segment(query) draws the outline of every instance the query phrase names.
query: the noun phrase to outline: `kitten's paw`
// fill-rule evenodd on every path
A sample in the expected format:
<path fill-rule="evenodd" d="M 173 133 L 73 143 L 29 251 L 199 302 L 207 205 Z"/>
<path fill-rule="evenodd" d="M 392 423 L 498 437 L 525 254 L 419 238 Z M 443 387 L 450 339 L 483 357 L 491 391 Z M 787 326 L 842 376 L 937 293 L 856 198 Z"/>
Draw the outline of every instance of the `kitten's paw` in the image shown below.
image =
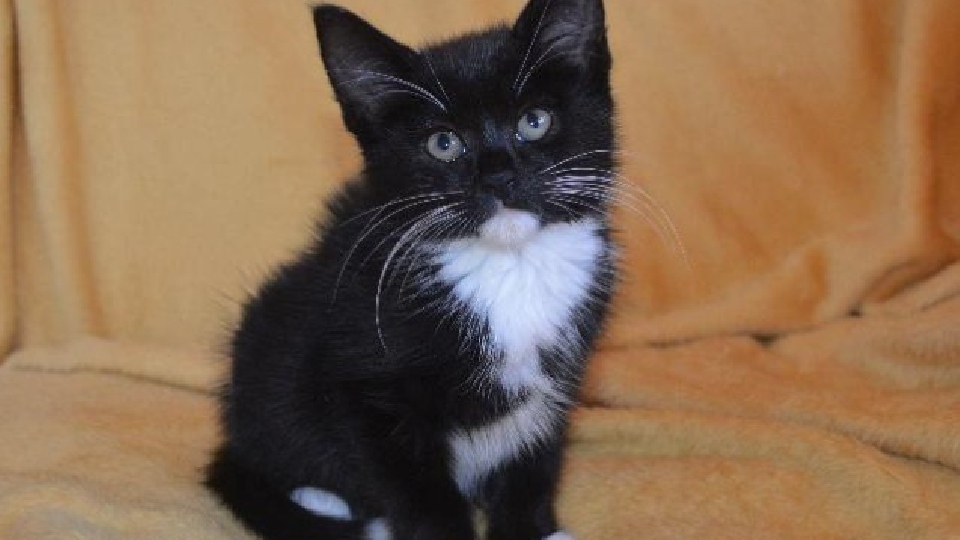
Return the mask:
<path fill-rule="evenodd" d="M 577 540 L 572 535 L 564 531 L 558 531 L 543 539 L 546 540 Z"/>
<path fill-rule="evenodd" d="M 365 540 L 392 540 L 392 534 L 386 520 L 381 518 L 370 521 L 365 528 Z"/>
<path fill-rule="evenodd" d="M 352 519 L 352 514 L 348 504 L 341 498 L 335 494 L 321 489 L 310 487 L 302 487 L 291 492 L 290 496 L 291 500 L 312 513 L 324 517 L 342 520 L 348 520 Z"/>

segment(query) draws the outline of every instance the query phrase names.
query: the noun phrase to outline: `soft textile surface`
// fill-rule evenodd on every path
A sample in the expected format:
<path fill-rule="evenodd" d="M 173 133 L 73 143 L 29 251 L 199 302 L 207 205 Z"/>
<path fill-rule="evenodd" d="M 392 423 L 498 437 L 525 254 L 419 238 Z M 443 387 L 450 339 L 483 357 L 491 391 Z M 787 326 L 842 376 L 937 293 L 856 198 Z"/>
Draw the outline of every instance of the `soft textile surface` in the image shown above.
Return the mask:
<path fill-rule="evenodd" d="M 960 538 L 960 105 L 960 5 L 953 1 L 607 0 L 629 197 L 618 217 L 627 271 L 607 340 L 595 360 L 575 429 L 560 505 L 563 520 L 583 539 L 676 538 Z M 212 396 L 223 365 L 216 353 L 247 289 L 305 241 L 321 197 L 357 167 L 357 157 L 321 72 L 309 17 L 302 1 L 171 0 L 0 0 L 0 351 L 15 351 L 0 369 L 0 538 L 240 538 L 243 532 L 195 483 L 216 434 Z M 515 15 L 521 1 L 344 0 L 400 39 L 421 42 Z"/>
<path fill-rule="evenodd" d="M 16 324 L 16 314 L 14 284 L 12 190 L 12 175 L 10 175 L 13 126 L 16 94 L 15 87 L 14 50 L 12 46 L 14 39 L 13 19 L 9 2 L 0 2 L 0 357 L 4 356 L 12 347 Z"/>

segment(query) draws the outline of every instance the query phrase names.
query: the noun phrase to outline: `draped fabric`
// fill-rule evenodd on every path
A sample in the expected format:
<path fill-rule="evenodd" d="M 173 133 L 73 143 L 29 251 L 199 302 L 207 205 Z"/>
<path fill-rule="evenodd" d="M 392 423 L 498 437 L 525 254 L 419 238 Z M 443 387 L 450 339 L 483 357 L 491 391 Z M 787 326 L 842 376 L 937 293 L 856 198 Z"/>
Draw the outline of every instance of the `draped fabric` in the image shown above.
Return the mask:
<path fill-rule="evenodd" d="M 576 415 L 560 502 L 561 519 L 582 539 L 671 538 L 946 538 L 960 535 L 960 170 L 960 4 L 952 0 L 606 0 L 622 153 L 623 202 L 615 217 L 624 270 L 607 335 L 592 365 L 582 407 Z M 212 393 L 223 371 L 220 352 L 243 299 L 274 266 L 308 242 L 323 197 L 356 171 L 360 163 L 320 66 L 309 10 L 301 0 L 202 0 L 0 0 L 0 359 L 0 472 L 0 538 L 239 538 L 243 533 L 197 484 L 200 469 L 217 437 Z M 520 0 L 462 0 L 457 2 L 341 0 L 390 34 L 412 44 L 429 42 L 517 15 Z"/>

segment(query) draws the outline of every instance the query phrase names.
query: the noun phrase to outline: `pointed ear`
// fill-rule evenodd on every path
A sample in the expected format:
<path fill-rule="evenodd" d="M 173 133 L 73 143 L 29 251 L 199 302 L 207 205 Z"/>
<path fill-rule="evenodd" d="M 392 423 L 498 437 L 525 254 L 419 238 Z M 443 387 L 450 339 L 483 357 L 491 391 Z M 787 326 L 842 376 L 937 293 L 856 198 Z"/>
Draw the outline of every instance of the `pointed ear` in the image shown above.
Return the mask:
<path fill-rule="evenodd" d="M 602 0 L 530 0 L 520 15 L 513 29 L 514 38 L 524 47 L 525 57 L 523 69 L 528 70 L 539 62 L 543 63 L 561 61 L 572 67 L 596 73 L 606 73 L 610 66 L 610 57 L 607 43 L 604 10 Z"/>
<path fill-rule="evenodd" d="M 408 90 L 404 85 L 409 76 L 411 60 L 416 54 L 413 50 L 395 41 L 350 11 L 335 5 L 326 4 L 313 7 L 313 16 L 319 43 L 321 56 L 328 76 L 342 110 L 348 129 L 358 134 L 365 124 L 375 119 L 385 96 Z"/>

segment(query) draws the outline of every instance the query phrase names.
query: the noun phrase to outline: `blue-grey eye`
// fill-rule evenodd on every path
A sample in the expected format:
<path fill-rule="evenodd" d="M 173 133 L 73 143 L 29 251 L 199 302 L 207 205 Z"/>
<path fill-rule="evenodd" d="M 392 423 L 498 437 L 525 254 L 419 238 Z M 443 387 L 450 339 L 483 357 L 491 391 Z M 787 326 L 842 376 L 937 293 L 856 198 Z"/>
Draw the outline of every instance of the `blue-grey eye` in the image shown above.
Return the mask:
<path fill-rule="evenodd" d="M 543 138 L 549 131 L 552 125 L 553 121 L 552 115 L 549 111 L 538 108 L 526 110 L 520 117 L 517 128 L 517 133 L 520 138 L 525 141 L 537 141 Z"/>
<path fill-rule="evenodd" d="M 459 136 L 453 131 L 439 131 L 432 134 L 428 139 L 426 145 L 428 153 L 433 157 L 441 161 L 448 162 L 452 162 L 459 158 L 464 152 L 465 148 L 463 143 Z"/>

